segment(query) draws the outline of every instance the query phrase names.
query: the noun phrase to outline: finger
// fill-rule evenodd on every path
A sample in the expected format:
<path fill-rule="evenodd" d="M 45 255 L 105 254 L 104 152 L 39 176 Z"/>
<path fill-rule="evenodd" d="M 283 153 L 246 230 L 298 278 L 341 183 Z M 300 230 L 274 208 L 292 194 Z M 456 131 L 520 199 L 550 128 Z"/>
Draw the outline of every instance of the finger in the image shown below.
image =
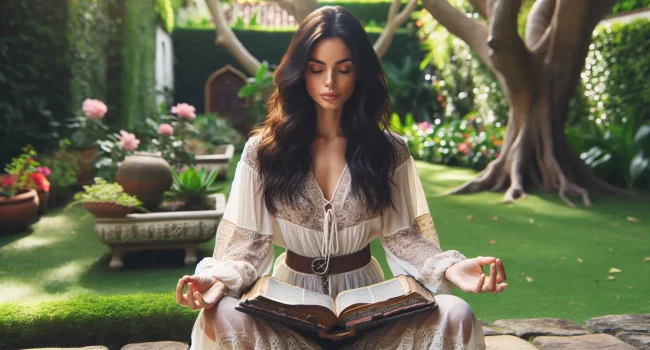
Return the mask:
<path fill-rule="evenodd" d="M 501 259 L 497 259 L 497 266 L 499 277 L 497 281 L 499 283 L 503 282 L 507 279 L 506 278 L 505 268 Z"/>
<path fill-rule="evenodd" d="M 224 295 L 226 291 L 226 287 L 221 283 L 215 283 L 214 285 L 203 294 L 204 299 L 209 306 L 210 307 L 214 306 Z"/>
<path fill-rule="evenodd" d="M 475 258 L 475 259 L 477 263 L 482 266 L 491 264 L 496 262 L 496 258 L 494 257 L 487 257 L 479 256 Z"/>
<path fill-rule="evenodd" d="M 197 308 L 195 300 L 193 295 L 194 293 L 192 286 L 192 283 L 188 283 L 187 294 L 186 292 L 187 301 L 191 310 L 196 310 Z"/>
<path fill-rule="evenodd" d="M 184 283 L 182 277 L 178 282 L 176 288 L 176 302 L 180 305 L 187 305 L 183 295 Z"/>
<path fill-rule="evenodd" d="M 206 302 L 201 294 L 198 291 L 193 293 L 193 296 L 195 300 L 197 308 L 206 308 L 211 307 Z"/>
<path fill-rule="evenodd" d="M 495 289 L 496 283 L 496 263 L 495 265 L 494 263 L 490 265 L 490 276 L 485 287 L 484 291 L 492 291 Z"/>
<path fill-rule="evenodd" d="M 501 292 L 505 291 L 508 285 L 506 283 L 502 283 L 498 285 L 492 293 L 495 294 L 497 294 Z"/>
<path fill-rule="evenodd" d="M 478 282 L 475 287 L 473 291 L 476 293 L 480 293 L 482 288 L 484 284 L 486 275 L 485 274 L 481 274 L 481 275 L 479 278 Z"/>

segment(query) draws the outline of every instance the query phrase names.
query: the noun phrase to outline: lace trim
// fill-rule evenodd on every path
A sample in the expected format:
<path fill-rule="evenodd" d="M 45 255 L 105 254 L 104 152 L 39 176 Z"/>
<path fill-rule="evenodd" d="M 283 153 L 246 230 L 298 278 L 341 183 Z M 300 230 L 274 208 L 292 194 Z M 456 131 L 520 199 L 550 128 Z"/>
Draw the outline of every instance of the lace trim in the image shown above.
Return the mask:
<path fill-rule="evenodd" d="M 257 172 L 259 172 L 259 166 L 257 160 L 257 151 L 261 142 L 261 135 L 257 135 L 248 139 L 245 145 L 241 160 L 243 161 Z"/>
<path fill-rule="evenodd" d="M 442 252 L 437 241 L 431 238 L 432 233 L 430 228 L 427 228 L 429 220 L 426 216 L 430 214 L 426 214 L 417 218 L 411 227 L 405 228 L 384 236 L 384 240 L 386 245 L 393 254 L 397 257 L 408 262 L 420 270 L 429 258 L 433 258 Z M 427 230 L 425 234 L 420 228 Z M 441 257 L 442 260 L 447 257 Z"/>
<path fill-rule="evenodd" d="M 239 345 L 246 349 L 264 349 L 293 350 L 304 349 L 308 350 L 321 349 L 300 338 L 284 334 L 278 335 L 260 336 L 262 335 L 252 336 L 246 333 L 229 333 L 221 336 L 216 340 L 215 345 L 217 345 L 216 349 L 222 349 L 226 346 L 232 346 L 236 349 L 240 349 Z"/>
<path fill-rule="evenodd" d="M 414 226 L 419 233 L 430 240 L 433 241 L 436 246 L 440 246 L 439 238 L 436 231 L 432 217 L 430 214 L 424 214 L 415 219 Z"/>
<path fill-rule="evenodd" d="M 214 249 L 213 258 L 220 261 L 243 261 L 248 263 L 257 268 L 266 260 L 271 249 L 272 243 L 272 236 L 268 235 L 236 226 L 236 225 L 226 220 L 222 220 L 217 230 L 217 236 Z"/>
<path fill-rule="evenodd" d="M 391 142 L 396 152 L 395 157 L 395 169 L 401 165 L 405 162 L 410 159 L 411 155 L 409 150 L 408 145 L 404 139 L 399 135 L 391 132 L 388 136 L 389 141 Z"/>
<path fill-rule="evenodd" d="M 412 350 L 464 350 L 465 348 L 460 340 L 451 336 L 445 336 L 444 332 L 439 330 L 437 326 L 434 328 L 416 329 L 412 328 L 408 329 L 398 338 L 393 338 L 383 337 L 379 339 L 372 333 L 365 336 L 360 340 L 343 349 L 354 349 L 393 350 L 397 349 Z"/>

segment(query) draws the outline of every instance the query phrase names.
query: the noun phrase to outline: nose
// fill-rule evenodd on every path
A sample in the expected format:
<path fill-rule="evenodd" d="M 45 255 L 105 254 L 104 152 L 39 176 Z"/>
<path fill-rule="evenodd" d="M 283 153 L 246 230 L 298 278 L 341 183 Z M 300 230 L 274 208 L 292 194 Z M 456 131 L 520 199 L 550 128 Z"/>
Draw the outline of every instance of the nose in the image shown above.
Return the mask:
<path fill-rule="evenodd" d="M 335 85 L 334 77 L 334 73 L 333 70 L 331 71 L 329 71 L 326 78 L 325 85 L 328 88 L 333 88 Z"/>

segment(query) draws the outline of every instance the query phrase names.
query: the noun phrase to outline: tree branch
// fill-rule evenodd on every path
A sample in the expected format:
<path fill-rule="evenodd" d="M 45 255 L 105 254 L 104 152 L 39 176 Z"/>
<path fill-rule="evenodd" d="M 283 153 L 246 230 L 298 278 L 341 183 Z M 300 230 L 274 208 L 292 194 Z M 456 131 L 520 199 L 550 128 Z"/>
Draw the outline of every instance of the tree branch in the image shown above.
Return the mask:
<path fill-rule="evenodd" d="M 317 0 L 272 0 L 275 2 L 282 8 L 295 18 L 298 23 L 302 22 L 308 15 L 316 9 L 317 4 Z"/>
<path fill-rule="evenodd" d="M 406 21 L 417 6 L 418 0 L 409 0 L 404 9 L 398 13 L 401 2 L 401 0 L 394 0 L 389 9 L 389 11 L 386 26 L 377 40 L 374 45 L 375 52 L 379 58 L 383 57 L 389 48 L 395 33 Z"/>
<path fill-rule="evenodd" d="M 542 38 L 549 32 L 550 25 L 553 18 L 554 12 L 556 5 L 556 0 L 539 0 L 534 3 L 528 16 L 526 31 L 526 44 L 532 51 L 540 43 Z"/>
<path fill-rule="evenodd" d="M 478 11 L 481 16 L 486 19 L 488 18 L 488 11 L 487 4 L 486 0 L 469 0 L 472 4 Z"/>
<path fill-rule="evenodd" d="M 488 0 L 489 12 L 489 30 L 488 45 L 490 48 L 490 57 L 495 69 L 503 75 L 510 92 L 515 93 L 529 91 L 531 64 L 531 55 L 518 33 L 517 22 L 522 0 Z"/>
<path fill-rule="evenodd" d="M 246 71 L 250 75 L 254 76 L 261 64 L 242 44 L 228 25 L 220 6 L 220 2 L 217 0 L 205 0 L 208 7 L 211 13 L 215 27 L 217 38 L 215 42 L 217 45 L 221 45 L 225 47 L 237 61 Z"/>
<path fill-rule="evenodd" d="M 488 32 L 488 28 L 483 24 L 469 17 L 454 7 L 446 0 L 422 0 L 424 8 L 432 15 L 435 20 L 443 26 L 450 32 L 468 44 L 472 49 L 488 67 L 492 68 L 493 65 L 489 55 L 489 48 L 487 44 Z"/>

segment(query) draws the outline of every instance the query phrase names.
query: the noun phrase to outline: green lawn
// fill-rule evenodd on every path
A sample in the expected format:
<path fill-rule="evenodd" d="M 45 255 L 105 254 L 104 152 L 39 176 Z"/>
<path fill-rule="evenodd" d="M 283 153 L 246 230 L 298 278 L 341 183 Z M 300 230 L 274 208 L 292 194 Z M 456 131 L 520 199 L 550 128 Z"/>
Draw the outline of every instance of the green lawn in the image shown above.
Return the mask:
<path fill-rule="evenodd" d="M 500 257 L 504 261 L 510 286 L 507 291 L 497 296 L 456 293 L 471 304 L 480 318 L 489 322 L 502 318 L 531 317 L 559 317 L 581 322 L 585 319 L 606 314 L 650 312 L 650 262 L 644 262 L 644 258 L 650 255 L 650 203 L 624 201 L 613 199 L 598 199 L 592 208 L 569 208 L 554 195 L 532 196 L 511 206 L 495 204 L 503 197 L 498 193 L 484 193 L 475 195 L 434 198 L 446 189 L 473 176 L 473 171 L 420 163 L 419 168 L 443 249 L 457 249 L 469 257 L 480 255 Z M 93 231 L 93 218 L 80 208 L 64 212 L 60 209 L 49 212 L 27 233 L 0 237 L 0 302 L 29 303 L 39 300 L 65 299 L 82 294 L 109 295 L 143 293 L 164 293 L 161 297 L 173 299 L 173 290 L 178 278 L 193 271 L 192 267 L 183 267 L 183 251 L 131 253 L 125 257 L 126 269 L 117 272 L 108 270 L 108 249 L 98 241 Z M 214 244 L 214 240 L 200 246 L 202 256 L 210 255 Z M 381 247 L 374 241 L 373 252 L 385 266 Z M 623 270 L 608 281 L 608 271 L 613 267 Z M 627 217 L 639 218 L 640 222 L 629 221 Z"/>

